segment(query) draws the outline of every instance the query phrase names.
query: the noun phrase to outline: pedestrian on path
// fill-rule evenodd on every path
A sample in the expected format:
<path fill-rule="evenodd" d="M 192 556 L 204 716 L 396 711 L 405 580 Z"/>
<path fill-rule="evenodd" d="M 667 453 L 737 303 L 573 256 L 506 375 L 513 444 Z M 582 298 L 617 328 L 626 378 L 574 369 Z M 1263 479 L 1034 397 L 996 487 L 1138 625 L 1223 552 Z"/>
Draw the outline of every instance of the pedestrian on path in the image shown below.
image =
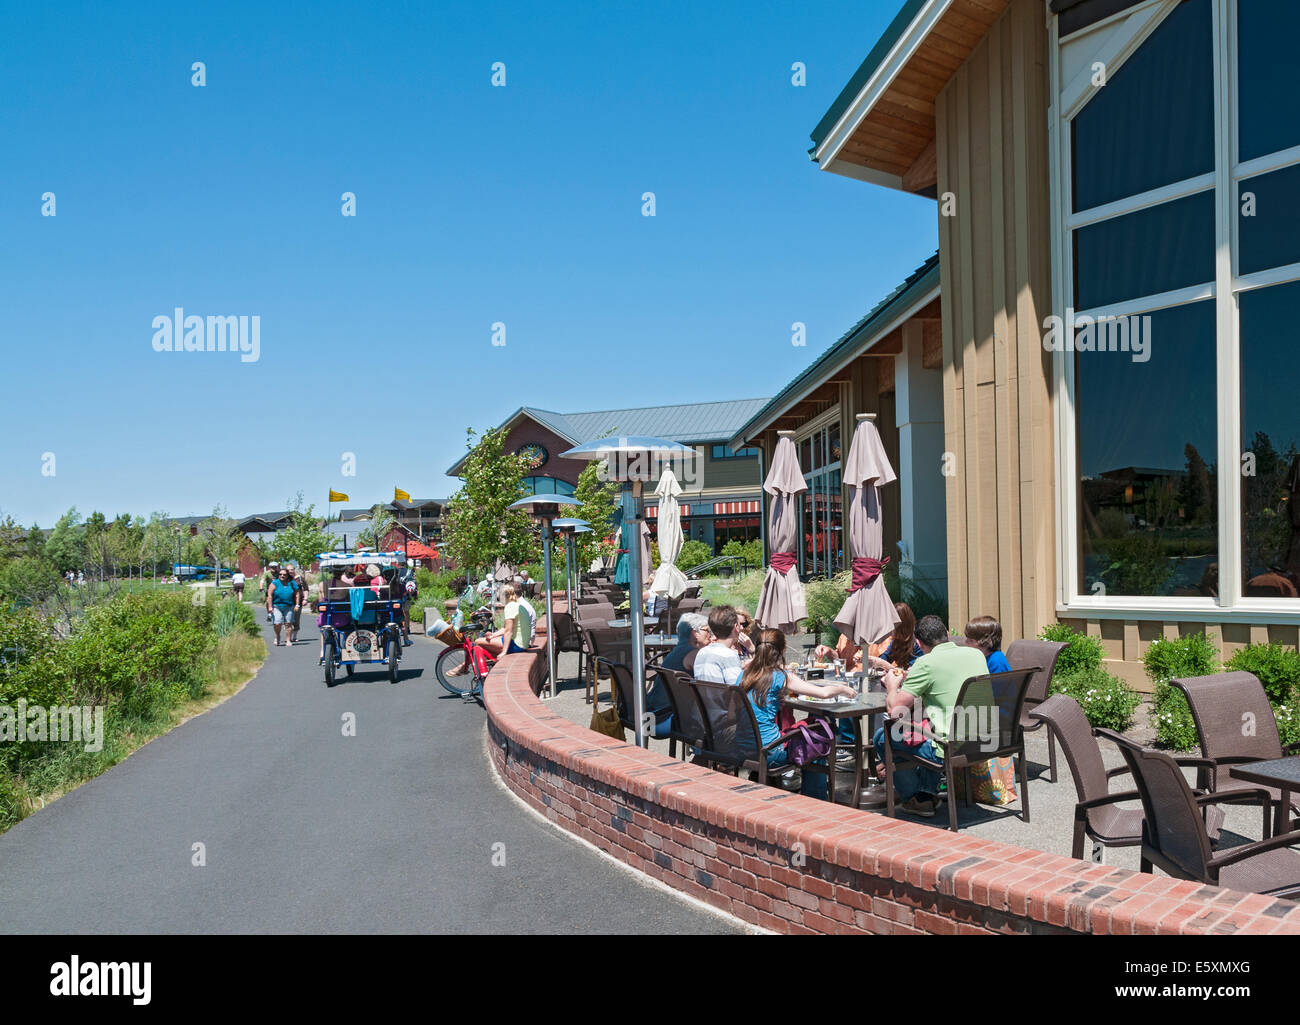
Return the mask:
<path fill-rule="evenodd" d="M 279 577 L 268 586 L 266 600 L 267 611 L 273 625 L 275 636 L 275 646 L 283 646 L 291 643 L 292 619 L 297 593 L 288 569 L 280 569 Z M 282 628 L 284 633 L 288 640 L 281 640 Z"/>

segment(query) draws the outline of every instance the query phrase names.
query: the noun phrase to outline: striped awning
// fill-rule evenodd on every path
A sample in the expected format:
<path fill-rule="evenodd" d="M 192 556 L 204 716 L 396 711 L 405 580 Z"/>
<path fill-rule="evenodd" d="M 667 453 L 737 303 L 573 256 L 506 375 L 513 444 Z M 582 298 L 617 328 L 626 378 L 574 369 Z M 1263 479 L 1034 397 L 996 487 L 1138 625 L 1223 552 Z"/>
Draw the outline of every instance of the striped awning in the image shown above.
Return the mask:
<path fill-rule="evenodd" d="M 657 518 L 658 510 L 658 505 L 646 507 L 645 512 L 647 519 L 652 519 Z M 690 514 L 690 508 L 689 504 L 682 504 L 678 507 L 681 518 L 687 518 Z"/>
<path fill-rule="evenodd" d="M 759 513 L 761 509 L 760 501 L 755 500 L 747 501 L 725 502 L 714 503 L 714 515 L 728 515 L 751 514 Z"/>

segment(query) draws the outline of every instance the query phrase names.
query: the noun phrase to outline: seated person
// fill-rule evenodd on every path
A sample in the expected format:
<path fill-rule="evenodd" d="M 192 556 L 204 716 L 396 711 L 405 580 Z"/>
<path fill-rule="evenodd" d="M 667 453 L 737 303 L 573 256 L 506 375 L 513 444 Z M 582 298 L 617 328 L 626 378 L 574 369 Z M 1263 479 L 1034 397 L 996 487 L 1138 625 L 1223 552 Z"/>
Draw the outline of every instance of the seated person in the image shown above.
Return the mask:
<path fill-rule="evenodd" d="M 708 644 L 712 638 L 706 617 L 698 613 L 686 613 L 680 619 L 677 626 L 677 644 L 664 658 L 661 664 L 664 668 L 693 674 L 696 653 Z"/>
<path fill-rule="evenodd" d="M 977 617 L 966 624 L 964 634 L 966 639 L 985 655 L 988 673 L 1010 672 L 1009 663 L 1001 650 L 1002 640 L 1002 629 L 998 619 L 986 615 Z"/>
<path fill-rule="evenodd" d="M 884 678 L 889 716 L 895 722 L 877 729 L 873 741 L 877 762 L 877 776 L 883 778 L 886 728 L 894 750 L 913 753 L 935 760 L 942 760 L 944 741 L 948 735 L 956 702 L 966 679 L 987 674 L 986 660 L 980 649 L 956 644 L 950 640 L 947 627 L 938 616 L 928 615 L 917 624 L 915 634 L 923 653 L 909 670 L 892 668 Z M 930 768 L 910 764 L 895 771 L 893 785 L 904 810 L 925 817 L 934 817 L 940 775 Z M 930 719 L 931 735 L 918 746 L 908 744 L 903 738 L 914 730 L 919 731 L 921 718 Z"/>
<path fill-rule="evenodd" d="M 711 607 L 708 617 L 708 627 L 713 638 L 711 642 L 697 652 L 693 669 L 694 679 L 735 685 L 741 677 L 742 669 L 738 647 L 740 633 L 736 609 L 729 605 Z"/>
<path fill-rule="evenodd" d="M 756 646 L 756 640 L 760 630 L 744 606 L 736 606 L 739 634 L 737 638 L 737 649 L 742 659 L 746 659 L 754 654 Z"/>
<path fill-rule="evenodd" d="M 892 634 L 877 654 L 873 653 L 875 645 L 867 653 L 867 662 L 870 667 L 885 672 L 896 666 L 906 670 L 922 653 L 914 638 L 915 620 L 913 612 L 906 603 L 900 602 L 894 605 L 899 621 Z M 852 671 L 861 671 L 863 654 L 861 648 L 842 633 L 835 648 L 820 644 L 813 653 L 817 659 L 839 658 Z"/>
<path fill-rule="evenodd" d="M 495 658 L 504 653 L 508 654 L 524 651 L 531 646 L 536 625 L 536 613 L 527 599 L 521 597 L 515 585 L 510 583 L 503 585 L 501 592 L 505 607 L 504 612 L 505 622 L 500 630 L 490 632 L 476 640 L 476 644 L 484 649 Z"/>
<path fill-rule="evenodd" d="M 777 717 L 781 700 L 791 694 L 816 697 L 857 696 L 854 689 L 842 684 L 822 685 L 806 681 L 785 671 L 786 638 L 782 630 L 766 629 L 760 632 L 754 655 L 740 678 L 739 687 L 748 697 L 759 728 L 760 743 L 765 746 L 782 736 Z M 826 773 L 809 771 L 804 773 L 802 791 L 807 796 L 825 799 L 828 794 Z M 769 753 L 768 760 L 769 769 L 788 764 L 788 752 L 782 747 Z"/>

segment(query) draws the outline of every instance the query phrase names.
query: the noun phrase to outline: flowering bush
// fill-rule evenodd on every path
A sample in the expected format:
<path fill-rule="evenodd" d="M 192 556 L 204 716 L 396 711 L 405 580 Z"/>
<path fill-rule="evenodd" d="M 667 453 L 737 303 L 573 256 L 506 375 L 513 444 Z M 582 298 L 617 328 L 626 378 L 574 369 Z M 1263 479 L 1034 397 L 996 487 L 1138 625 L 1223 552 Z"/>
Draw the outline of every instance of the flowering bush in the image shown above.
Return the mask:
<path fill-rule="evenodd" d="M 1168 681 L 1173 679 L 1209 675 L 1217 671 L 1219 663 L 1218 652 L 1214 645 L 1204 634 L 1195 633 L 1172 639 L 1159 638 L 1149 646 L 1143 658 L 1145 671 L 1156 687 L 1151 722 L 1156 731 L 1158 744 L 1179 751 L 1189 750 L 1197 746 L 1199 740 L 1194 721 L 1184 695 Z"/>
<path fill-rule="evenodd" d="M 1141 700 L 1140 696 L 1116 676 L 1098 667 L 1079 670 L 1068 676 L 1057 675 L 1053 681 L 1052 692 L 1065 694 L 1075 699 L 1093 727 L 1110 729 L 1122 732 L 1132 725 L 1135 711 Z"/>
<path fill-rule="evenodd" d="M 1039 634 L 1039 639 L 1066 643 L 1067 647 L 1061 650 L 1056 664 L 1055 677 L 1060 678 L 1071 677 L 1084 670 L 1100 670 L 1103 653 L 1103 648 L 1100 638 L 1086 635 L 1077 631 L 1065 624 L 1055 623 L 1047 626 Z"/>

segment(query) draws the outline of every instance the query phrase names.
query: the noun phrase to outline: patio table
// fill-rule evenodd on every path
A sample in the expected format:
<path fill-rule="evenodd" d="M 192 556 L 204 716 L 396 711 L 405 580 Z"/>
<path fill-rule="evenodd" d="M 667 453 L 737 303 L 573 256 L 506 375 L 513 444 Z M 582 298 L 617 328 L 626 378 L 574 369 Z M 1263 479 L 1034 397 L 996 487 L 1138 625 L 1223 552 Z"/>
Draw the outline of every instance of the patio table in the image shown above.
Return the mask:
<path fill-rule="evenodd" d="M 619 618 L 608 621 L 608 627 L 615 629 L 620 629 L 631 628 L 631 618 Z M 648 624 L 654 624 L 658 622 L 659 616 L 647 616 L 643 616 L 643 623 Z"/>
<path fill-rule="evenodd" d="M 854 720 L 854 780 L 852 806 L 858 806 L 862 785 L 864 754 L 864 735 L 870 731 L 870 721 L 864 725 L 861 719 L 884 713 L 886 709 L 886 693 L 869 691 L 853 699 L 831 702 L 792 697 L 782 703 L 787 707 L 814 715 L 837 719 L 846 718 Z M 838 728 L 833 728 L 831 749 L 828 758 L 828 799 L 835 804 L 835 766 L 839 743 Z M 892 788 L 892 780 L 885 780 L 885 785 Z"/>
<path fill-rule="evenodd" d="M 1280 799 L 1275 810 L 1274 835 L 1287 831 L 1287 819 L 1291 805 L 1291 792 L 1300 790 L 1300 757 L 1290 756 L 1285 758 L 1256 761 L 1228 767 L 1232 777 L 1248 782 L 1277 788 L 1280 792 Z"/>

